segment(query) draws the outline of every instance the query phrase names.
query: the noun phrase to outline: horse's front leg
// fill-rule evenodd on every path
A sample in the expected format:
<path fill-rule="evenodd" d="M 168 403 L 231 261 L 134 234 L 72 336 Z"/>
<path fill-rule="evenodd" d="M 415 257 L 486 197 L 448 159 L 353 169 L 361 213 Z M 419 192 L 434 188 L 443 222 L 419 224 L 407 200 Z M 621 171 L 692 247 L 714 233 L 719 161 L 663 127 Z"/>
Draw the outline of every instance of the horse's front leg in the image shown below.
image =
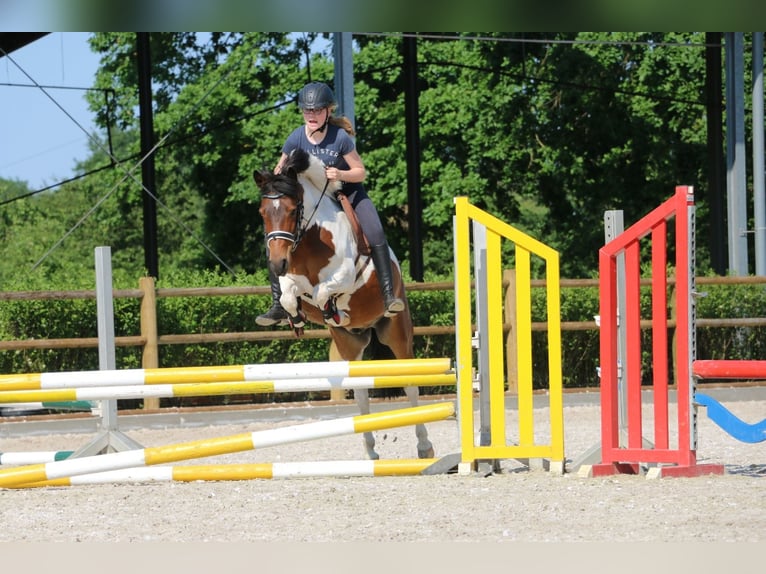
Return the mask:
<path fill-rule="evenodd" d="M 369 414 L 370 410 L 369 393 L 368 389 L 354 389 L 354 396 L 361 414 Z M 365 432 L 363 435 L 365 447 L 369 460 L 378 460 L 379 456 L 375 449 L 375 439 L 372 432 Z"/>
<path fill-rule="evenodd" d="M 434 449 L 432 443 L 428 438 L 428 434 L 425 426 L 423 423 L 415 424 L 415 431 L 418 442 L 417 445 L 418 457 L 422 459 L 425 458 L 434 458 Z M 414 407 L 418 405 L 419 393 L 418 387 L 414 386 L 412 387 L 405 387 L 404 390 L 409 400 L 410 404 Z"/>
<path fill-rule="evenodd" d="M 312 298 L 316 303 L 316 305 L 322 312 L 324 320 L 328 325 L 335 327 L 346 327 L 350 322 L 350 318 L 347 312 L 339 307 L 337 303 L 337 297 L 340 293 L 330 289 L 327 284 L 321 283 L 315 287 Z"/>
<path fill-rule="evenodd" d="M 323 312 L 327 323 L 336 327 L 346 326 L 350 321 L 348 313 L 336 305 L 336 298 L 353 292 L 356 273 L 352 258 L 338 258 L 337 267 L 330 273 L 325 276 L 320 276 L 320 281 L 314 288 L 312 297 L 316 304 Z"/>
<path fill-rule="evenodd" d="M 280 301 L 282 306 L 291 318 L 299 318 L 299 301 L 298 299 L 301 293 L 300 287 L 293 279 L 288 276 L 281 276 L 279 279 L 281 292 Z M 302 316 L 300 320 L 306 320 Z"/>

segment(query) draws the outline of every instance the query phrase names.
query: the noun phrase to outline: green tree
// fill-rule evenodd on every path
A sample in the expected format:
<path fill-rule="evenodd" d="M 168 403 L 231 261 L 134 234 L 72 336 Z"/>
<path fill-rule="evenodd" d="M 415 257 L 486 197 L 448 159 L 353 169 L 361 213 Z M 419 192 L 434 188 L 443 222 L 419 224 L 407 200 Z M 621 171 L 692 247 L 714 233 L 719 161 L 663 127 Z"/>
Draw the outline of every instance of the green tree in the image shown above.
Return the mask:
<path fill-rule="evenodd" d="M 703 33 L 491 33 L 418 36 L 418 91 L 421 155 L 420 161 L 424 255 L 427 274 L 451 274 L 453 197 L 466 194 L 473 203 L 557 249 L 562 255 L 562 275 L 573 277 L 594 275 L 598 249 L 603 243 L 603 211 L 623 208 L 628 225 L 671 195 L 676 184 L 693 184 L 704 199 L 706 180 Z M 156 151 L 160 269 L 209 269 L 257 272 L 264 268 L 262 232 L 252 170 L 273 167 L 287 133 L 302 121 L 293 99 L 299 88 L 308 80 L 334 81 L 330 37 L 311 33 L 151 33 Z M 143 271 L 137 92 L 136 37 L 135 33 L 94 33 L 91 46 L 102 55 L 96 87 L 113 90 L 113 98 L 92 94 L 91 106 L 114 151 L 110 159 L 105 134 L 82 170 L 113 164 L 111 168 L 95 172 L 82 183 L 83 205 L 61 200 L 70 211 L 69 226 L 91 205 L 108 195 L 67 244 L 108 238 L 119 260 L 136 275 Z M 368 189 L 385 222 L 389 239 L 405 265 L 409 257 L 403 39 L 400 34 L 354 35 L 354 68 L 357 144 L 368 168 Z M 510 267 L 513 255 L 509 247 L 506 257 Z M 86 235 L 91 225 L 98 233 Z"/>

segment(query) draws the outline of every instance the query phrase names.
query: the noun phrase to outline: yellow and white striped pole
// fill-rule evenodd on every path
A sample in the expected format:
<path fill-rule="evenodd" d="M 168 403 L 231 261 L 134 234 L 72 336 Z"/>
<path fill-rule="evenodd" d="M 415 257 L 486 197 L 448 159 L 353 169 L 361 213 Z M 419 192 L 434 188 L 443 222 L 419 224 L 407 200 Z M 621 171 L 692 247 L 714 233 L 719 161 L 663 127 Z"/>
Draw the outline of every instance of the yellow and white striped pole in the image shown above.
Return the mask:
<path fill-rule="evenodd" d="M 441 420 L 455 414 L 454 403 L 446 402 L 403 409 L 394 410 L 254 432 L 176 444 L 160 447 L 151 447 L 59 461 L 4 470 L 0 470 L 0 487 L 10 487 L 59 478 L 106 471 L 176 462 L 182 460 L 208 457 L 279 445 L 431 422 Z"/>
<path fill-rule="evenodd" d="M 19 488 L 26 488 L 52 486 L 56 487 L 116 483 L 219 481 L 289 478 L 409 476 L 421 474 L 424 470 L 439 460 L 435 458 L 421 459 L 355 460 L 343 461 L 325 461 L 194 465 L 139 467 L 79 475 L 20 485 Z"/>
<path fill-rule="evenodd" d="M 454 374 L 443 374 L 400 376 L 320 378 L 274 380 L 275 381 L 244 381 L 115 386 L 83 387 L 60 389 L 47 389 L 0 391 L 0 404 L 41 401 L 79 401 L 114 400 L 248 394 L 329 391 L 337 389 L 343 390 L 390 388 L 412 386 L 447 386 L 456 384 L 456 378 Z"/>
<path fill-rule="evenodd" d="M 0 391 L 10 391 L 44 389 L 61 389 L 87 387 L 220 382 L 261 381 L 319 377 L 352 377 L 407 376 L 430 374 L 447 374 L 451 369 L 451 360 L 447 358 L 424 358 L 418 359 L 374 360 L 364 361 L 340 361 L 221 366 L 184 367 L 60 372 L 0 375 Z"/>
<path fill-rule="evenodd" d="M 65 451 L 34 451 L 12 452 L 0 452 L 0 465 L 11 466 L 17 466 L 33 464 L 42 464 L 67 459 L 75 452 L 71 450 Z"/>

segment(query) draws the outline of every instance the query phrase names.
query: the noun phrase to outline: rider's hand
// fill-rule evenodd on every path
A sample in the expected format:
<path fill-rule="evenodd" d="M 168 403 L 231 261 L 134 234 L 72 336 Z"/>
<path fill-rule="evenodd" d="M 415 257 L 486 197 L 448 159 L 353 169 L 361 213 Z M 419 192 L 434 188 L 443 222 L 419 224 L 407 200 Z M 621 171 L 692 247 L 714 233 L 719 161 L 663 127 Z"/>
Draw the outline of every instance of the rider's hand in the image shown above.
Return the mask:
<path fill-rule="evenodd" d="M 326 177 L 328 180 L 342 182 L 342 171 L 334 167 L 327 167 L 325 171 Z"/>

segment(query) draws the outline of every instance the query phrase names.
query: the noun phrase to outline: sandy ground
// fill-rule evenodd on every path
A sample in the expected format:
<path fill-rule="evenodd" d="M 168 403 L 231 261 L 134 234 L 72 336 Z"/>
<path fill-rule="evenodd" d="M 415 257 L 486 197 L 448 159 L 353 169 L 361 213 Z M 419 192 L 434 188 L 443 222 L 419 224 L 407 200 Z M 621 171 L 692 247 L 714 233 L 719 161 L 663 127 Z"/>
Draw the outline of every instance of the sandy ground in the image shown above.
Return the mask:
<path fill-rule="evenodd" d="M 27 489 L 0 489 L 0 542 L 415 542 L 766 542 L 766 442 L 746 445 L 730 437 L 703 415 L 699 417 L 698 461 L 726 464 L 727 475 L 653 480 L 638 475 L 588 479 L 574 472 L 557 475 L 510 460 L 501 462 L 500 472 L 489 476 L 448 474 L 410 477 L 300 478 L 243 481 L 126 483 Z M 252 421 L 227 423 L 224 417 L 210 425 L 185 424 L 131 428 L 124 433 L 144 447 L 159 446 L 321 420 L 321 409 L 302 409 L 281 420 L 271 420 L 266 411 L 248 411 Z M 364 459 L 361 436 L 352 435 L 187 461 L 191 464 Z M 599 407 L 595 402 L 565 406 L 565 453 L 570 464 L 599 441 Z M 0 452 L 78 449 L 92 438 L 87 433 L 41 434 L 39 428 L 26 436 L 0 419 Z M 381 458 L 414 458 L 415 438 L 411 428 L 375 432 Z M 427 425 L 438 457 L 459 451 L 457 425 L 454 419 Z M 766 418 L 766 396 L 761 400 L 739 400 L 726 405 L 743 420 L 752 423 Z M 516 411 L 506 410 L 509 436 L 515 434 Z M 390 402 L 373 404 L 373 411 L 407 406 Z M 542 407 L 534 413 L 544 428 L 548 410 Z"/>

